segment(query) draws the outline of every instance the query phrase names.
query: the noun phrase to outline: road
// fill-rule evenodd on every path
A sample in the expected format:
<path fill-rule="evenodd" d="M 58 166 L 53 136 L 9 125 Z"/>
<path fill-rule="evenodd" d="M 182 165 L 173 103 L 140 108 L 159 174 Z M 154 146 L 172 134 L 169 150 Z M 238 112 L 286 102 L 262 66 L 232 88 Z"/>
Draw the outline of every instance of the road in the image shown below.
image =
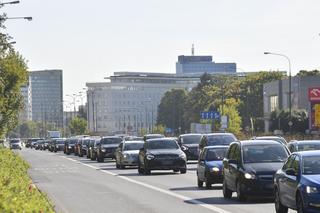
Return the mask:
<path fill-rule="evenodd" d="M 202 189 L 198 189 L 196 185 L 196 165 L 194 162 L 189 164 L 187 174 L 182 174 L 163 171 L 153 171 L 150 176 L 139 175 L 136 168 L 130 168 L 122 170 L 116 169 L 114 161 L 107 161 L 107 158 L 104 163 L 98 163 L 95 161 L 91 161 L 85 157 L 81 158 L 71 155 L 67 156 L 62 153 L 51 153 L 47 151 L 39 151 L 24 148 L 22 151 L 17 151 L 26 160 L 31 164 L 30 175 L 37 187 L 46 193 L 54 204 L 57 212 L 69 213 L 94 212 L 142 212 L 155 213 L 159 212 L 188 213 L 200 212 L 227 213 L 270 213 L 275 212 L 272 200 L 251 200 L 243 203 L 236 201 L 234 197 L 230 200 L 224 199 L 222 194 L 221 185 L 214 185 L 211 190 Z M 288 211 L 291 213 L 295 211 Z"/>

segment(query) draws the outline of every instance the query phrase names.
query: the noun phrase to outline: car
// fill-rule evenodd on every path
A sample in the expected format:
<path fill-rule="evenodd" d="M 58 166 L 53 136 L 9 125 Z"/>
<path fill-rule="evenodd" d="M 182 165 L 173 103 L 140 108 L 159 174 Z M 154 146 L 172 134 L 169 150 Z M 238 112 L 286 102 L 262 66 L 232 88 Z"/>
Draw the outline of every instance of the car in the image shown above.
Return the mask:
<path fill-rule="evenodd" d="M 300 141 L 296 141 L 290 142 L 287 144 L 287 146 L 291 153 L 296 152 L 312 150 L 320 150 L 320 140 L 304 140 Z"/>
<path fill-rule="evenodd" d="M 82 139 L 81 137 L 78 147 L 78 155 L 79 157 L 83 157 L 84 154 L 85 156 L 87 152 L 87 148 L 89 141 L 90 143 L 90 138 L 88 137 L 83 137 Z"/>
<path fill-rule="evenodd" d="M 53 145 L 52 143 L 53 148 L 53 152 L 62 151 L 63 151 L 65 142 L 67 140 L 64 138 L 56 138 L 52 139 L 53 143 L 52 141 Z"/>
<path fill-rule="evenodd" d="M 202 187 L 204 182 L 207 189 L 211 188 L 212 184 L 218 183 L 222 183 L 222 162 L 228 149 L 228 146 L 208 146 L 203 149 L 203 150 L 200 154 L 200 155 L 197 166 L 197 184 L 199 188 Z"/>
<path fill-rule="evenodd" d="M 320 151 L 302 151 L 300 152 L 296 152 L 291 154 L 281 169 L 278 170 L 275 175 L 274 180 L 275 208 L 277 213 L 288 213 L 288 208 L 292 209 L 297 210 L 298 213 L 316 213 L 320 212 Z"/>
<path fill-rule="evenodd" d="M 254 137 L 250 139 L 253 140 L 271 140 L 276 141 L 284 145 L 287 145 L 287 142 L 283 137 L 279 136 L 260 136 L 258 137 Z"/>
<path fill-rule="evenodd" d="M 142 141 L 143 139 L 143 137 L 133 136 L 127 136 L 123 138 L 125 141 Z"/>
<path fill-rule="evenodd" d="M 93 160 L 97 160 L 97 154 L 98 146 L 100 143 L 101 138 L 97 138 L 95 139 L 94 140 L 94 141 L 90 150 L 90 159 Z"/>
<path fill-rule="evenodd" d="M 144 141 L 142 140 L 138 141 L 125 141 L 121 142 L 115 152 L 116 166 L 116 168 L 124 169 L 127 166 L 137 166 L 138 164 L 138 157 L 139 151 L 142 147 L 143 149 Z"/>
<path fill-rule="evenodd" d="M 10 139 L 9 142 L 9 148 L 12 149 L 20 149 L 21 151 L 22 147 L 21 140 L 18 138 L 12 138 L 14 139 Z"/>
<path fill-rule="evenodd" d="M 42 148 L 42 144 L 44 143 L 44 139 L 43 139 L 36 141 L 34 144 L 34 148 L 37 150 L 41 150 Z"/>
<path fill-rule="evenodd" d="M 223 168 L 222 172 L 223 178 L 223 196 L 226 198 L 231 198 L 233 192 L 236 192 L 238 201 L 245 201 L 249 197 L 253 196 L 258 197 L 273 197 L 273 177 L 277 170 L 282 167 L 285 160 L 286 160 L 290 153 L 287 147 L 278 142 L 270 140 L 260 141 L 262 140 L 246 140 L 248 141 L 235 142 L 231 143 L 225 158 L 223 160 Z"/>
<path fill-rule="evenodd" d="M 97 145 L 97 152 L 96 150 L 97 156 L 97 161 L 99 162 L 103 162 L 104 160 L 104 158 L 110 158 L 114 159 L 115 157 L 115 152 L 117 148 L 119 145 L 123 140 L 121 137 L 115 136 L 108 136 L 106 137 L 102 137 L 100 141 Z"/>
<path fill-rule="evenodd" d="M 147 134 L 143 136 L 143 140 L 145 141 L 149 139 L 160 138 L 164 138 L 165 136 L 161 134 Z"/>
<path fill-rule="evenodd" d="M 145 141 L 143 148 L 140 149 L 138 157 L 138 173 L 141 174 L 149 175 L 152 170 L 172 170 L 175 172 L 181 171 L 179 172 L 182 174 L 186 173 L 187 169 L 186 163 L 187 161 L 185 153 L 181 149 L 176 140 L 168 138 L 159 138 L 155 139 L 149 139 Z"/>
<path fill-rule="evenodd" d="M 93 148 L 95 140 L 93 137 L 90 137 L 90 141 L 88 143 L 87 148 L 86 152 L 87 150 L 86 154 L 86 156 L 89 160 L 91 157 L 91 149 Z"/>
<path fill-rule="evenodd" d="M 203 134 L 200 141 L 199 146 L 199 152 L 201 152 L 205 146 L 224 145 L 229 145 L 233 142 L 238 140 L 237 139 L 232 133 L 210 133 L 208 134 Z"/>
<path fill-rule="evenodd" d="M 41 139 L 42 138 L 29 138 L 28 140 L 27 138 L 26 147 L 27 148 L 33 148 L 33 143 Z"/>
<path fill-rule="evenodd" d="M 77 138 L 73 137 L 66 139 L 64 147 L 64 153 L 68 155 L 74 152 L 75 150 L 75 143 L 77 142 Z"/>
<path fill-rule="evenodd" d="M 200 134 L 191 133 L 189 134 L 183 134 L 178 137 L 178 142 L 182 150 L 186 155 L 187 156 L 187 160 L 198 160 L 199 154 L 199 145 L 201 138 L 202 135 Z"/>

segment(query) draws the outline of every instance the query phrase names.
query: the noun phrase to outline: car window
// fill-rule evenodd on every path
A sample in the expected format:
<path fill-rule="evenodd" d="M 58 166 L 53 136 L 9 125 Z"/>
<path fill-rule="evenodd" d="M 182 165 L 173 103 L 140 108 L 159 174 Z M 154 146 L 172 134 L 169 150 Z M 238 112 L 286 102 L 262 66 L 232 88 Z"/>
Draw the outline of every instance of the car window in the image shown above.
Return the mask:
<path fill-rule="evenodd" d="M 320 174 L 320 156 L 306 156 L 302 158 L 302 173 L 307 175 L 311 175 Z"/>
<path fill-rule="evenodd" d="M 299 160 L 299 156 L 295 156 L 294 161 L 293 159 L 292 167 L 295 172 L 296 176 L 298 174 L 299 170 L 299 165 L 300 161 Z"/>
<path fill-rule="evenodd" d="M 101 144 L 105 144 L 103 145 L 110 144 L 119 144 L 123 141 L 122 140 L 121 138 L 102 138 L 101 140 Z"/>
<path fill-rule="evenodd" d="M 223 158 L 224 158 L 227 151 L 227 148 L 216 148 L 214 149 L 208 149 L 206 155 L 206 160 L 209 161 L 219 160 L 223 160 Z"/>
<path fill-rule="evenodd" d="M 181 143 L 184 144 L 199 144 L 201 137 L 201 135 L 189 135 L 181 137 Z"/>
<path fill-rule="evenodd" d="M 229 144 L 237 140 L 234 136 L 230 135 L 210 135 L 207 137 L 208 141 L 207 146 L 216 145 L 231 145 Z"/>
<path fill-rule="evenodd" d="M 127 143 L 125 144 L 124 145 L 123 151 L 124 150 L 141 150 L 139 149 L 143 148 L 143 143 Z"/>
<path fill-rule="evenodd" d="M 147 149 L 179 149 L 179 147 L 176 141 L 174 140 L 155 140 L 153 141 L 148 141 L 146 145 L 147 147 Z"/>
<path fill-rule="evenodd" d="M 320 150 L 320 143 L 301 143 L 299 144 L 298 145 L 298 151 L 302 151 L 315 150 Z"/>
<path fill-rule="evenodd" d="M 288 154 L 283 145 L 273 145 L 267 144 L 269 145 L 247 145 L 243 146 L 243 157 L 244 163 L 254 163 L 273 162 L 282 162 L 286 160 Z"/>
<path fill-rule="evenodd" d="M 292 164 L 295 157 L 295 155 L 291 155 L 287 160 L 284 165 L 283 164 L 282 170 L 286 171 L 287 169 L 292 168 Z"/>
<path fill-rule="evenodd" d="M 231 145 L 230 149 L 229 147 L 227 158 L 230 159 L 235 159 L 235 151 L 237 144 L 232 144 L 234 145 Z"/>

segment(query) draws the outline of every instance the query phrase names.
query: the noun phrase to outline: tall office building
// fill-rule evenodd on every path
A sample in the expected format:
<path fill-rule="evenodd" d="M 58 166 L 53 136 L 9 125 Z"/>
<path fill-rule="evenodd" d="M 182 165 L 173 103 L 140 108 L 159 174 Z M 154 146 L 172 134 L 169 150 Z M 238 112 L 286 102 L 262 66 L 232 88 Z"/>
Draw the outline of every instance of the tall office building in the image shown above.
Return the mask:
<path fill-rule="evenodd" d="M 63 81 L 62 70 L 42 70 L 40 71 L 32 71 L 30 72 L 32 103 L 32 121 L 42 122 L 44 124 L 51 124 L 56 127 L 63 127 Z"/>
<path fill-rule="evenodd" d="M 179 56 L 178 57 L 178 62 L 176 62 L 176 74 L 182 76 L 180 75 L 185 75 L 200 76 L 205 73 L 214 74 L 236 74 L 236 63 L 216 63 L 212 60 L 212 56 L 193 56 L 195 55 L 189 56 L 181 55 Z"/>
<path fill-rule="evenodd" d="M 28 77 L 28 81 L 25 85 L 20 88 L 21 94 L 23 98 L 24 105 L 22 110 L 21 110 L 19 114 L 19 118 L 21 121 L 25 121 L 32 120 L 32 100 L 31 87 L 31 83 L 30 76 Z"/>

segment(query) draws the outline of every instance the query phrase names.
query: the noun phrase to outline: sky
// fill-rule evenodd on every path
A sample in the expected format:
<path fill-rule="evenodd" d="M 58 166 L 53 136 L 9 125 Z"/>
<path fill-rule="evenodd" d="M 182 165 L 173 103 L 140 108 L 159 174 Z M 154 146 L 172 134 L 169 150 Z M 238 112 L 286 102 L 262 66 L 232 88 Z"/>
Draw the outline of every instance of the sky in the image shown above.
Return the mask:
<path fill-rule="evenodd" d="M 291 59 L 292 67 L 292 73 L 296 74 L 299 70 L 307 70 L 320 69 L 320 30 L 319 26 L 320 16 L 320 0 L 314 0 L 196 0 L 97 0 L 93 1 L 73 0 L 20 0 L 20 4 L 12 5 L 6 5 L 0 9 L 9 17 L 26 16 L 32 16 L 34 21 L 18 20 L 6 20 L 6 30 L 16 42 L 15 49 L 20 52 L 28 62 L 29 70 L 63 69 L 63 77 L 64 95 L 78 93 L 84 88 L 86 82 L 98 82 L 118 71 L 156 72 L 175 73 L 175 65 L 178 55 L 191 55 L 191 43 L 195 43 L 195 55 L 212 55 L 215 62 L 235 62 L 240 71 L 281 70 L 288 70 L 288 64 L 285 58 L 272 55 L 264 55 L 263 52 L 267 51 L 285 54 Z"/>

